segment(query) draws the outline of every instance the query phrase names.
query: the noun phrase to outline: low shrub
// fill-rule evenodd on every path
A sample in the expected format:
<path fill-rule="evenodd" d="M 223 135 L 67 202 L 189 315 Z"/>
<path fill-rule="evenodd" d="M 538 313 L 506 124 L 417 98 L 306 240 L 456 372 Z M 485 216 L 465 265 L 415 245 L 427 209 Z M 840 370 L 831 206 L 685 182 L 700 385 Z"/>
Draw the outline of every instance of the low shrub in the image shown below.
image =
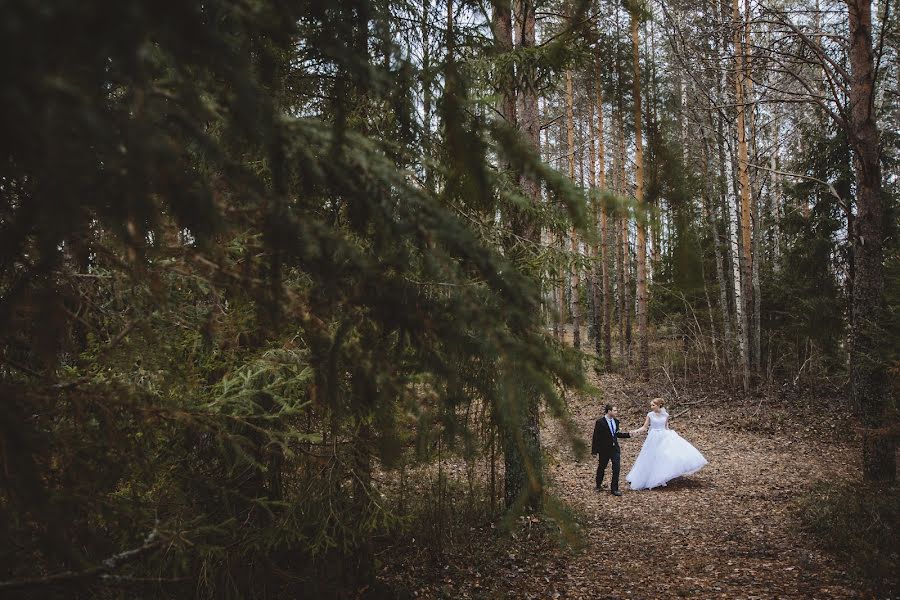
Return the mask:
<path fill-rule="evenodd" d="M 828 551 L 844 562 L 851 577 L 880 597 L 900 595 L 900 576 L 897 568 L 900 551 L 896 541 L 900 538 L 900 490 L 896 484 L 891 486 L 852 482 L 820 483 L 800 498 L 797 509 L 798 525 L 801 531 L 810 534 Z"/>

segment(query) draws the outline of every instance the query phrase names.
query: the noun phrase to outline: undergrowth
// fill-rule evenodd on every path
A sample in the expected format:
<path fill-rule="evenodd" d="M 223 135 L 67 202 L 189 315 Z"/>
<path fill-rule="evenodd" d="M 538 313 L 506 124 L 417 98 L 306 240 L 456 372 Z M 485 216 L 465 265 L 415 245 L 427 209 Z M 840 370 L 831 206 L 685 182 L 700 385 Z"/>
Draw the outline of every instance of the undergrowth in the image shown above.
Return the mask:
<path fill-rule="evenodd" d="M 900 489 L 896 484 L 889 486 L 849 481 L 836 483 L 819 483 L 799 499 L 796 512 L 798 529 L 813 536 L 822 547 L 844 562 L 851 577 L 879 596 L 900 596 L 900 576 L 897 568 L 900 551 L 896 541 L 900 538 Z"/>

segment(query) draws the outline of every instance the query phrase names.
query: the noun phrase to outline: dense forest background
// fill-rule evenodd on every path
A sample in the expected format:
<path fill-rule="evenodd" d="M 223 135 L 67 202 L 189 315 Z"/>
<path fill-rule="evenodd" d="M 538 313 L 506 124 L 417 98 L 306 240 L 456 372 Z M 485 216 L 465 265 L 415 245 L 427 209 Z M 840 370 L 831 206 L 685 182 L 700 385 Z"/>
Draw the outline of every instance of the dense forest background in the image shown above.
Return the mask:
<path fill-rule="evenodd" d="M 437 563 L 472 524 L 495 523 L 498 539 L 539 520 L 561 545 L 578 545 L 577 512 L 547 485 L 544 428 L 549 421 L 579 460 L 587 453 L 572 399 L 604 403 L 603 374 L 615 374 L 636 385 L 699 386 L 740 407 L 818 398 L 817 418 L 847 423 L 860 486 L 877 486 L 858 510 L 875 517 L 883 540 L 897 527 L 896 394 L 900 380 L 900 131 L 900 10 L 886 0 L 735 0 L 731 2 L 367 0 L 325 3 L 264 0 L 189 2 L 0 0 L 0 132 L 0 593 L 37 598 L 239 598 L 392 597 L 405 592 L 379 575 L 397 547 L 419 544 Z"/>

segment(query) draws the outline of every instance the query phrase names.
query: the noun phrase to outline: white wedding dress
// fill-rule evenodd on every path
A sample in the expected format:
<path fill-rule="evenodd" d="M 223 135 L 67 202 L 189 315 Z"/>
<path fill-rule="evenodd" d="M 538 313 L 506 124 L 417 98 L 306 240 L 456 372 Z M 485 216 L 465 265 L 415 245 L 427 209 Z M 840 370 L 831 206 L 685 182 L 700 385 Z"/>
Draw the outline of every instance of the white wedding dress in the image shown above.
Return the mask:
<path fill-rule="evenodd" d="M 632 468 L 626 477 L 632 490 L 637 490 L 665 486 L 667 482 L 677 477 L 697 472 L 708 462 L 698 450 L 674 431 L 666 428 L 668 414 L 663 408 L 658 415 L 655 411 L 649 412 L 649 431 L 639 454 Z"/>

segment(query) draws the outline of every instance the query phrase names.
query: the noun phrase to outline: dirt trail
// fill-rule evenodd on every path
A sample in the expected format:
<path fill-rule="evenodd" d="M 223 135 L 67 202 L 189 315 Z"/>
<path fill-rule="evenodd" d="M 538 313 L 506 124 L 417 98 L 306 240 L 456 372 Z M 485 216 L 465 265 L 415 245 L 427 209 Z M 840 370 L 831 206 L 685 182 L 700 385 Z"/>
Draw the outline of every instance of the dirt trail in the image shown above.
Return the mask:
<path fill-rule="evenodd" d="M 500 525 L 471 529 L 466 542 L 453 544 L 436 563 L 421 560 L 422 554 L 409 549 L 412 560 L 401 560 L 392 578 L 417 598 L 575 598 L 579 599 L 732 598 L 862 598 L 848 578 L 843 566 L 815 549 L 814 543 L 791 527 L 791 513 L 796 497 L 816 481 L 855 477 L 859 470 L 857 451 L 835 434 L 836 421 L 823 406 L 782 406 L 770 401 L 733 401 L 709 391 L 675 393 L 667 377 L 642 382 L 615 375 L 590 376 L 601 391 L 604 399 L 570 397 L 569 408 L 588 444 L 594 423 L 606 401 L 617 404 L 622 428 L 631 430 L 642 425 L 651 397 L 666 396 L 673 427 L 704 454 L 710 463 L 699 472 L 655 490 L 631 491 L 624 480 L 639 451 L 644 437 L 622 440 L 621 497 L 594 490 L 595 456 L 577 461 L 556 420 L 545 416 L 542 436 L 551 493 L 575 511 L 584 546 L 577 550 L 559 548 L 531 518 L 513 539 L 499 534 Z"/>
<path fill-rule="evenodd" d="M 850 476 L 856 457 L 845 445 L 821 442 L 823 431 L 788 422 L 762 408 L 751 421 L 754 409 L 738 411 L 725 402 L 708 407 L 694 398 L 680 398 L 668 407 L 673 416 L 692 404 L 690 411 L 672 422 L 672 427 L 704 453 L 710 463 L 698 473 L 655 490 L 631 491 L 624 480 L 645 438 L 622 440 L 622 498 L 594 490 L 595 457 L 579 463 L 558 439 L 556 423 L 548 423 L 545 440 L 550 455 L 559 457 L 550 468 L 554 491 L 588 518 L 583 524 L 588 546 L 560 569 L 560 588 L 551 591 L 563 597 L 653 598 L 686 596 L 741 598 L 793 597 L 798 598 L 858 597 L 839 565 L 814 550 L 810 540 L 803 539 L 789 527 L 788 509 L 793 497 L 813 481 Z M 623 430 L 641 426 L 650 398 L 665 391 L 648 392 L 647 385 L 625 384 L 619 376 L 604 376 L 596 383 L 604 393 L 604 400 L 618 404 Z M 569 404 L 585 438 L 589 440 L 594 421 L 602 412 L 598 401 L 574 398 Z M 745 431 L 747 423 L 759 423 L 759 432 Z"/>

